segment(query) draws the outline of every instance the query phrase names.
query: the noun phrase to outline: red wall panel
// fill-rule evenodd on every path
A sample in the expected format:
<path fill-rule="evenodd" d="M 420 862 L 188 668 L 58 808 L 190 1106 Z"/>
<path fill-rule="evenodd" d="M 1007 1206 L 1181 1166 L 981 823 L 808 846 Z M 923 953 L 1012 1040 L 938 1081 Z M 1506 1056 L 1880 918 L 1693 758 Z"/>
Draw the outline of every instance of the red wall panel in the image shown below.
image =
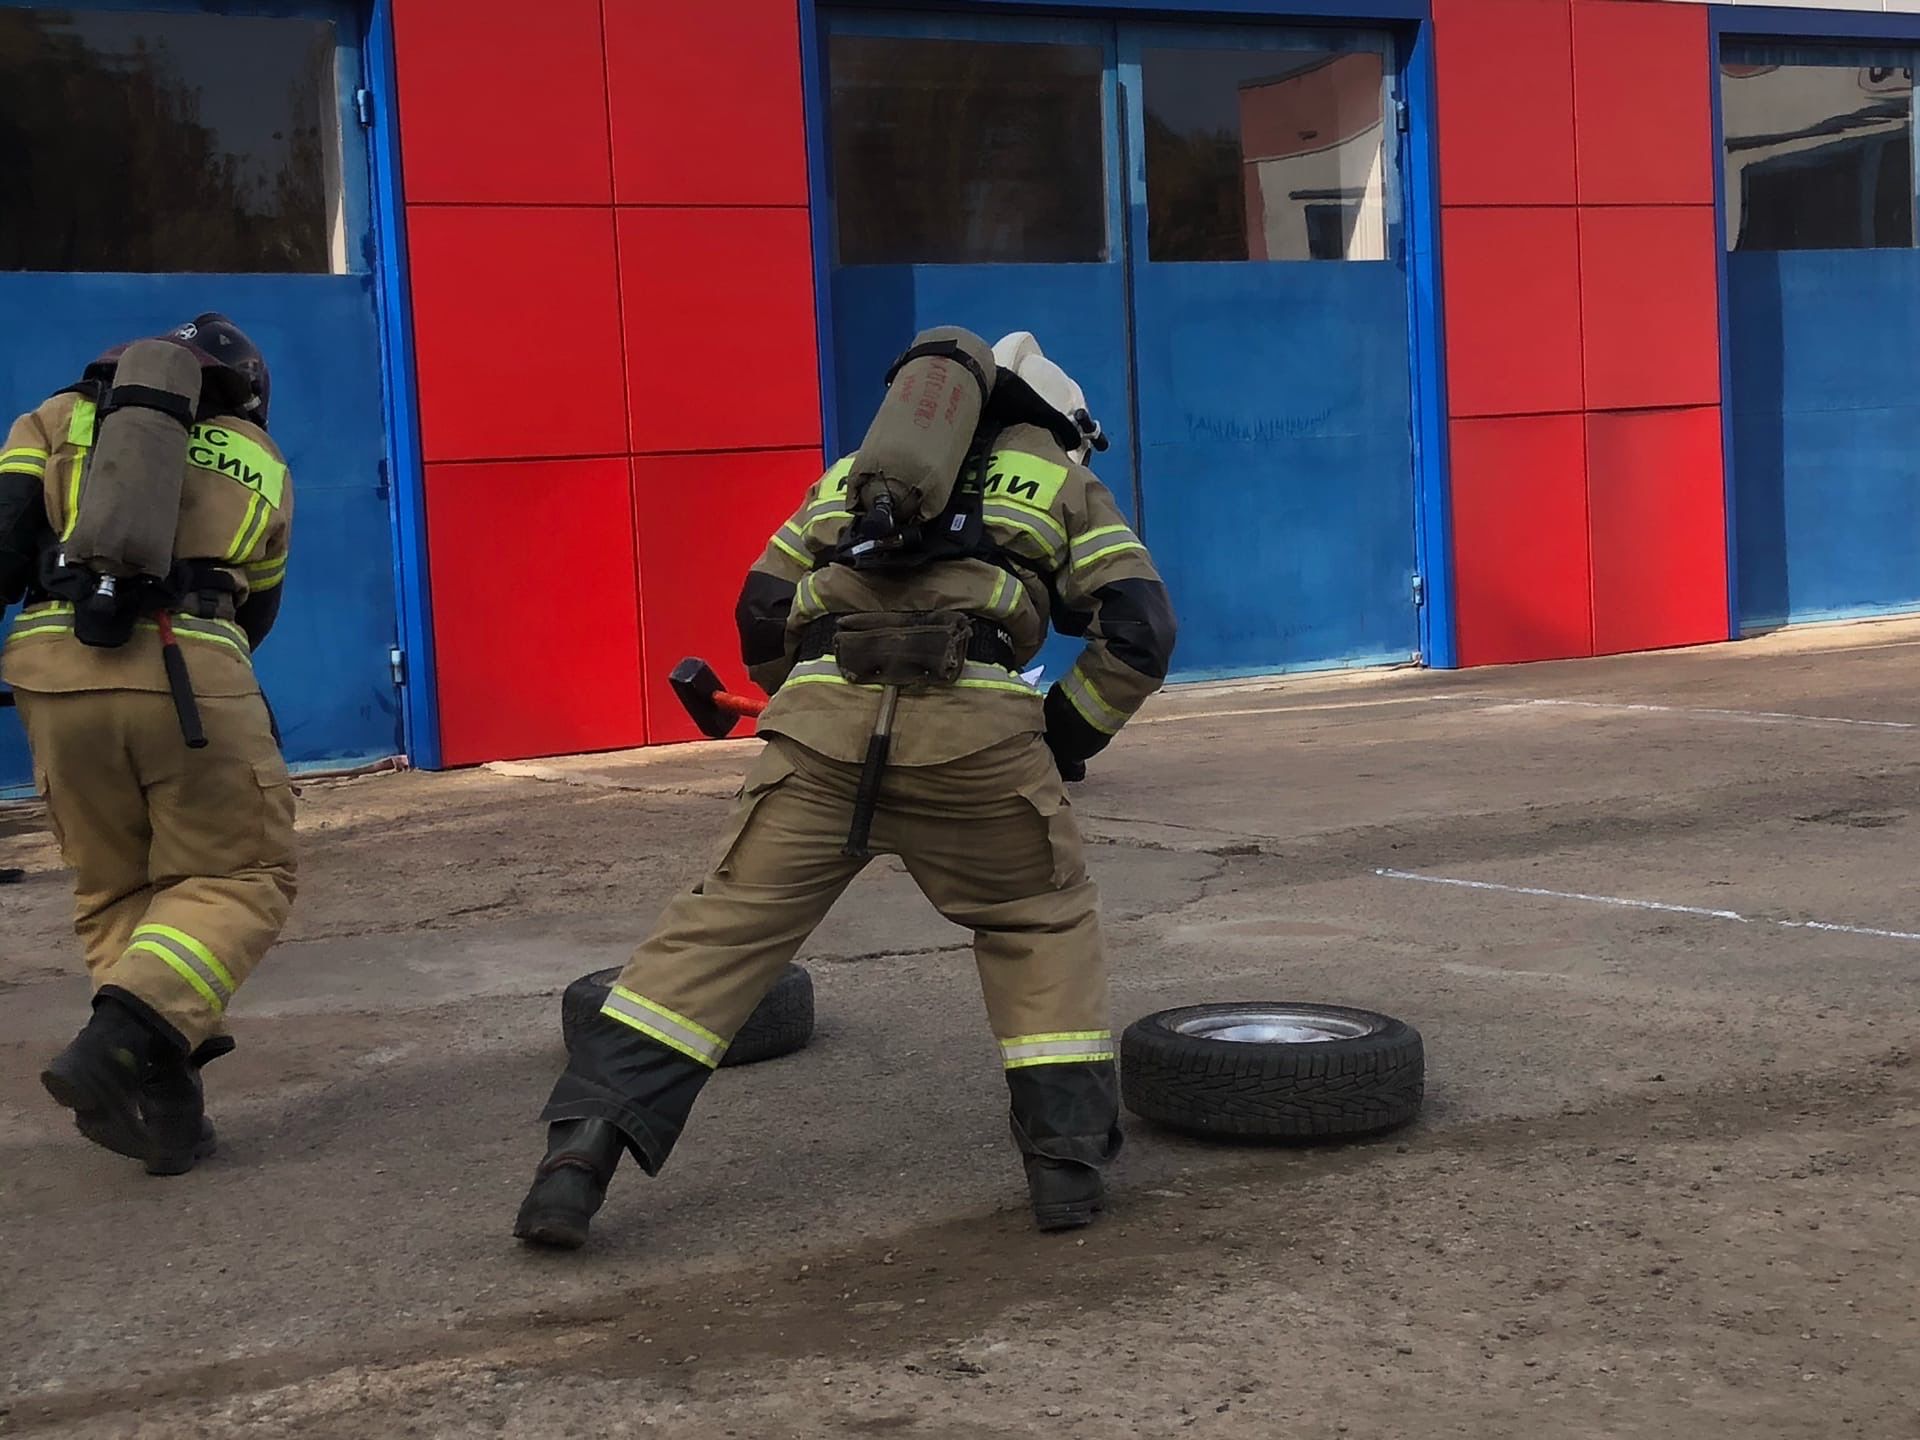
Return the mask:
<path fill-rule="evenodd" d="M 1448 205 L 1572 204 L 1575 198 L 1574 123 L 1570 22 L 1566 0 L 1434 0 L 1442 201 Z"/>
<path fill-rule="evenodd" d="M 1578 227 L 1573 208 L 1448 209 L 1443 219 L 1448 395 L 1453 416 L 1574 412 L 1583 406 Z"/>
<path fill-rule="evenodd" d="M 535 23 L 522 0 L 396 0 L 394 19 L 405 189 L 409 203 L 609 203 L 612 191 L 599 0 L 542 0 Z"/>
<path fill-rule="evenodd" d="M 1602 654 L 1729 639 L 1721 416 L 1717 406 L 1696 409 L 1588 415 L 1587 432 L 1595 644 Z"/>
<path fill-rule="evenodd" d="M 628 448 L 612 212 L 607 209 L 411 207 L 408 223 L 423 448 L 427 461 L 620 454 Z"/>
<path fill-rule="evenodd" d="M 696 739 L 701 737 L 672 695 L 666 679 L 671 667 L 687 654 L 699 655 L 711 662 L 726 680 L 745 693 L 754 693 L 740 661 L 734 607 L 748 567 L 758 558 L 772 532 L 791 514 L 823 467 L 818 448 L 749 454 L 658 456 L 633 461 L 645 629 L 644 662 L 649 744 Z"/>
<path fill-rule="evenodd" d="M 1549 658 L 1722 639 L 1727 626 L 1717 275 L 1708 18 L 1702 6 L 1599 0 L 1434 0 L 1446 336 L 1460 658 L 1466 665 Z"/>
<path fill-rule="evenodd" d="M 719 209 L 624 210 L 619 213 L 619 237 L 634 452 L 649 452 L 819 446 L 821 435 L 810 225 L 806 211 Z"/>
<path fill-rule="evenodd" d="M 1455 420 L 1451 427 L 1452 492 L 1456 558 L 1458 631 L 1462 664 L 1475 665 L 1582 656 L 1593 653 L 1586 498 L 1584 421 L 1581 415 Z"/>
<path fill-rule="evenodd" d="M 500 758 L 617 748 L 643 743 L 645 729 L 639 664 L 638 615 L 628 461 L 610 460 L 427 466 L 426 489 L 433 614 L 445 763 L 459 765 Z M 565 594 L 529 583 L 528 535 L 542 525 L 564 550 Z"/>
<path fill-rule="evenodd" d="M 807 205 L 808 196 L 797 9 L 792 0 L 728 0 L 723 4 L 625 2 L 609 4 L 606 17 L 615 183 L 620 203 L 665 204 Z"/>
<path fill-rule="evenodd" d="M 1583 350 L 1587 407 L 1597 410 L 1712 405 L 1720 400 L 1717 255 L 1714 210 L 1710 207 L 1582 208 L 1580 215 Z"/>
<path fill-rule="evenodd" d="M 1714 198 L 1708 17 L 1705 6 L 1667 3 L 1621 3 L 1617 0 L 1574 0 L 1573 41 L 1578 191 L 1581 204 L 1713 204 Z"/>

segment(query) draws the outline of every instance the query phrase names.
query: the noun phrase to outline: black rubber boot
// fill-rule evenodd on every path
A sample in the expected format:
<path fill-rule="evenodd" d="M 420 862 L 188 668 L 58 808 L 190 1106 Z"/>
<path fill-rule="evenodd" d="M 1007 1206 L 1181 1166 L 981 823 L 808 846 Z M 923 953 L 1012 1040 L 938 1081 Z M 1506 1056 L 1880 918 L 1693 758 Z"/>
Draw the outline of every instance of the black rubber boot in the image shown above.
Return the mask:
<path fill-rule="evenodd" d="M 1117 1077 L 1112 1061 L 1022 1067 L 1008 1071 L 1011 1130 L 1022 1157 L 1036 1226 L 1043 1231 L 1071 1230 L 1090 1225 L 1105 1206 L 1104 1170 L 1121 1149 Z"/>
<path fill-rule="evenodd" d="M 1081 1228 L 1091 1224 L 1104 1207 L 1105 1189 L 1101 1171 L 1093 1166 L 1038 1156 L 1027 1156 L 1025 1166 L 1032 1208 L 1038 1230 L 1050 1232 Z"/>
<path fill-rule="evenodd" d="M 599 1118 L 556 1122 L 549 1127 L 548 1149 L 517 1215 L 514 1236 L 530 1244 L 569 1250 L 581 1247 L 588 1238 L 590 1223 L 604 1201 L 606 1188 L 627 1144 L 619 1128 Z"/>
<path fill-rule="evenodd" d="M 96 998 L 91 1020 L 42 1072 L 43 1085 L 55 1101 L 75 1113 L 77 1127 L 86 1138 L 116 1153 L 137 1158 L 147 1156 L 150 1140 L 139 1103 L 155 1057 L 168 1050 L 161 1038 L 129 1008 L 107 995 Z"/>
<path fill-rule="evenodd" d="M 148 1174 L 159 1176 L 181 1175 L 193 1169 L 197 1162 L 213 1154 L 217 1143 L 214 1127 L 205 1113 L 203 1081 L 198 1064 L 169 1056 L 156 1064 L 142 1095 L 142 1108 L 150 1141 L 144 1158 Z"/>
<path fill-rule="evenodd" d="M 169 1052 L 153 1064 L 141 1093 L 141 1108 L 148 1132 L 147 1145 L 136 1148 L 131 1137 L 103 1124 L 99 1112 L 76 1113 L 75 1125 L 83 1136 L 118 1154 L 143 1161 L 150 1175 L 180 1175 L 215 1152 L 217 1143 L 213 1124 L 205 1115 L 200 1069 L 209 1061 L 233 1050 L 232 1040 L 220 1037 L 200 1047 L 181 1068 Z"/>

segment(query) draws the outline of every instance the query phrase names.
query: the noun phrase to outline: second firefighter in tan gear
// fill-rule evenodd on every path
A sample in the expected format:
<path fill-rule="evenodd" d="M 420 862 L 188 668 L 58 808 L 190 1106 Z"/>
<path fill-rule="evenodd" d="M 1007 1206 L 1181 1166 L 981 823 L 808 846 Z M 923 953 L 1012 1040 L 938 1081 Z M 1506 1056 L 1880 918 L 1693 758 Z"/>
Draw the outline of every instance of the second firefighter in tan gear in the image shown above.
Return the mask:
<path fill-rule="evenodd" d="M 88 370 L 88 378 L 15 421 L 0 457 L 0 487 L 8 498 L 0 529 L 0 590 L 26 590 L 26 602 L 6 637 L 0 677 L 12 686 L 31 750 L 34 780 L 75 883 L 75 923 L 95 992 L 95 1020 L 48 1071 L 48 1088 L 75 1110 L 84 1134 L 165 1172 L 187 1168 L 203 1145 L 197 1067 L 231 1047 L 224 1018 L 235 993 L 279 935 L 295 893 L 293 795 L 251 657 L 276 615 L 289 552 L 293 494 L 286 463 L 264 428 L 264 372 L 234 371 L 210 348 L 232 340 L 258 363 L 250 341 L 218 316 L 176 332 L 209 369 L 207 401 L 189 425 L 174 547 L 182 590 L 135 617 L 123 644 L 82 644 L 71 586 L 91 578 L 76 567 L 63 579 L 58 563 L 83 499 L 102 404 L 111 394 L 114 351 Z M 163 618 L 184 656 L 205 745 L 189 746 L 162 661 Z M 105 1062 L 92 1073 L 64 1074 L 102 1025 L 113 1034 L 96 1049 L 127 1063 L 127 1078 Z M 188 1125 L 188 1137 L 162 1134 L 170 1120 Z"/>
<path fill-rule="evenodd" d="M 1174 638 L 1173 612 L 1147 551 L 1108 492 L 1052 427 L 1019 423 L 997 427 L 978 476 L 980 512 L 998 558 L 953 558 L 904 575 L 880 575 L 835 562 L 854 519 L 846 491 L 851 459 L 832 467 L 773 536 L 747 579 L 737 611 L 744 659 L 772 698 L 759 723 L 768 745 L 749 773 L 711 874 L 672 903 L 615 983 L 600 1019 L 577 1044 L 542 1117 L 553 1124 L 549 1150 L 515 1230 L 529 1241 L 578 1245 L 622 1148 L 651 1173 L 664 1163 L 706 1078 L 762 995 L 866 862 L 844 851 L 861 770 L 886 694 L 848 679 L 834 651 L 840 621 L 874 613 L 960 612 L 975 619 L 972 653 L 951 684 L 897 691 L 892 746 L 871 831 L 871 850 L 896 856 L 943 916 L 971 930 L 987 1014 L 1008 1079 L 1012 1125 L 1043 1228 L 1085 1223 L 1099 1199 L 1099 1173 L 1121 1141 L 1106 967 L 1094 889 L 1062 778 L 1099 750 L 1163 681 Z M 1075 666 L 1046 696 L 1020 676 L 1047 636 L 1050 615 L 1086 644 Z M 1047 401 L 1065 414 L 1085 410 L 1077 388 L 1052 366 Z"/>

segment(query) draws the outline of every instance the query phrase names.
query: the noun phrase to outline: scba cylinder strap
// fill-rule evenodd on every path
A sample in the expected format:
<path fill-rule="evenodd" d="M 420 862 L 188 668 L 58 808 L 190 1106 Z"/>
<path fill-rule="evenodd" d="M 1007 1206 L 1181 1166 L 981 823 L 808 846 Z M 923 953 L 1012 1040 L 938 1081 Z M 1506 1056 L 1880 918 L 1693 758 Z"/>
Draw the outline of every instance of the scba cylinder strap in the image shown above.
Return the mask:
<path fill-rule="evenodd" d="M 994 386 L 995 379 L 988 376 L 983 366 L 957 340 L 944 339 L 926 341 L 913 345 L 896 359 L 885 376 L 885 383 L 890 386 L 901 370 L 912 361 L 922 358 L 946 358 L 960 363 L 976 380 L 984 404 Z"/>
<path fill-rule="evenodd" d="M 117 384 L 111 388 L 106 402 L 99 411 L 99 418 L 103 420 L 116 411 L 127 408 L 141 408 L 155 411 L 174 419 L 183 429 L 190 428 L 196 418 L 196 405 L 186 397 L 164 389 L 138 384 Z"/>

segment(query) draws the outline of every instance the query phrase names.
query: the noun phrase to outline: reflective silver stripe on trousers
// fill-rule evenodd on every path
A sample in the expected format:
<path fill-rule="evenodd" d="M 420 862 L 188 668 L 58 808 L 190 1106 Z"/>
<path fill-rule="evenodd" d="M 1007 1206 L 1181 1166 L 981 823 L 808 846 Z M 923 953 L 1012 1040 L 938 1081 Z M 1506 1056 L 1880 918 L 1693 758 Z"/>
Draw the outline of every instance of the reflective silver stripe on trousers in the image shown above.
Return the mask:
<path fill-rule="evenodd" d="M 149 927 L 143 927 L 135 931 L 128 948 L 160 951 L 178 969 L 190 971 L 201 979 L 214 994 L 218 1006 L 222 1009 L 231 1001 L 234 991 L 226 975 L 217 972 L 199 956 L 170 936 Z"/>
<path fill-rule="evenodd" d="M 1009 1067 L 1032 1064 L 1113 1059 L 1113 1041 L 1110 1033 L 1096 1038 L 1052 1040 L 1002 1045 L 1003 1060 Z"/>
<path fill-rule="evenodd" d="M 648 1034 L 709 1068 L 716 1067 L 726 1048 L 725 1044 L 710 1032 L 625 990 L 614 987 L 602 1007 L 602 1012 Z"/>

